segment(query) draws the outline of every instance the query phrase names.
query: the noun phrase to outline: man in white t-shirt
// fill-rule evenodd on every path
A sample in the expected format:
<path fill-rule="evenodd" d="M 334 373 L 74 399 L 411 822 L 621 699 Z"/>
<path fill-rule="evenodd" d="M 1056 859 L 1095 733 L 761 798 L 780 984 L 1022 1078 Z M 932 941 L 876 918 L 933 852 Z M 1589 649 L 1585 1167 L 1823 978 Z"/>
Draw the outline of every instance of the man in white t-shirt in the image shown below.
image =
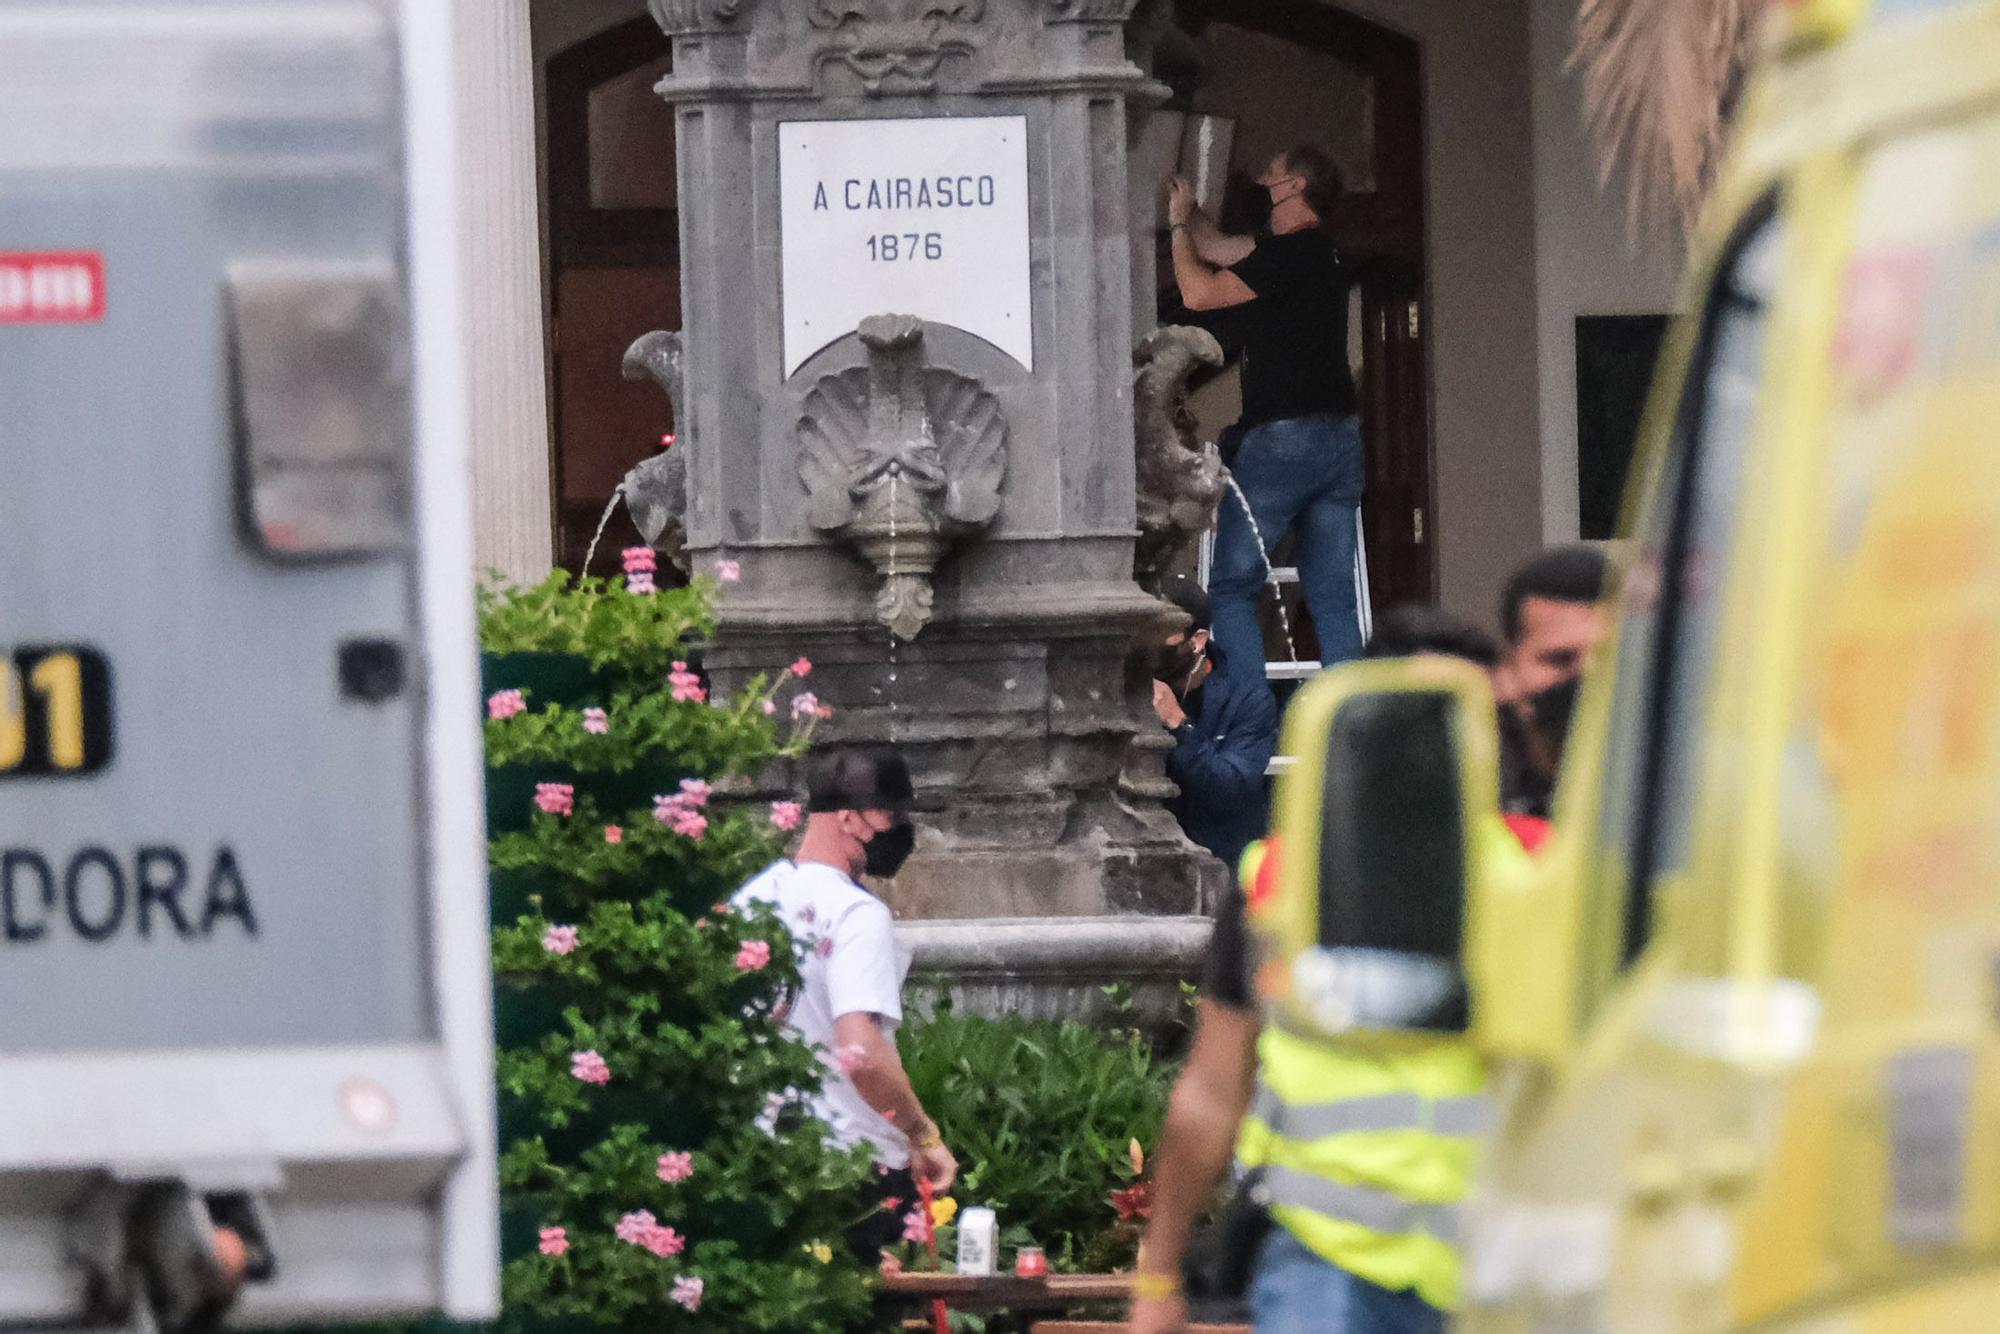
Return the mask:
<path fill-rule="evenodd" d="M 896 940 L 891 910 L 856 881 L 857 874 L 893 878 L 913 849 L 915 831 L 906 814 L 913 794 L 908 768 L 901 756 L 887 749 L 850 749 L 816 753 L 808 760 L 808 823 L 796 854 L 769 867 L 738 891 L 735 902 L 765 902 L 777 908 L 801 946 L 801 989 L 786 1020 L 789 1032 L 819 1051 L 827 1069 L 814 1108 L 842 1146 L 869 1144 L 879 1168 L 868 1205 L 897 1199 L 905 1210 L 917 1200 L 916 1179 L 926 1180 L 940 1195 L 951 1187 L 958 1167 L 907 1078 L 893 1036 L 902 1019 L 901 987 L 911 958 Z M 865 1263 L 902 1235 L 901 1209 L 873 1209 L 848 1236 L 849 1245 Z"/>

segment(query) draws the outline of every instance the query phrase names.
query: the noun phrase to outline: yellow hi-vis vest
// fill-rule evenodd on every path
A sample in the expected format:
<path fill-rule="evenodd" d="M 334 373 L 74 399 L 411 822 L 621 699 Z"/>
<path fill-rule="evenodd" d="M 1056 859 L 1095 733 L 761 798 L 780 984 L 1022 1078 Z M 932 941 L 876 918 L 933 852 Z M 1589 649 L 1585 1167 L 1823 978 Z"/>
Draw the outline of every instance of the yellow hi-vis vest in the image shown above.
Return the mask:
<path fill-rule="evenodd" d="M 1313 1041 L 1268 1024 L 1259 1042 L 1260 1083 L 1239 1138 L 1238 1157 L 1246 1167 L 1264 1169 L 1260 1186 L 1274 1219 L 1330 1264 L 1390 1290 L 1410 1290 L 1442 1311 L 1455 1309 L 1461 1297 L 1460 1208 L 1469 1188 L 1487 1118 L 1483 1062 L 1466 1040 L 1433 1034 L 1372 1032 Z"/>

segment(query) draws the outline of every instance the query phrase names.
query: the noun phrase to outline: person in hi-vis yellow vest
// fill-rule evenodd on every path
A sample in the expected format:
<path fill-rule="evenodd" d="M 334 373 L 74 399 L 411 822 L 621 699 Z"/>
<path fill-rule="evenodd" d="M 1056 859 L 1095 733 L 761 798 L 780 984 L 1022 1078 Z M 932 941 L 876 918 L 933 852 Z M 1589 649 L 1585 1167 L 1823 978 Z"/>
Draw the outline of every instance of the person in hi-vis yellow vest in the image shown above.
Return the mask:
<path fill-rule="evenodd" d="M 1236 1140 L 1240 1193 L 1219 1228 L 1225 1256 L 1211 1270 L 1244 1272 L 1258 1333 L 1441 1330 L 1460 1297 L 1459 1212 L 1470 1187 L 1486 1117 L 1484 1065 L 1466 1037 L 1466 994 L 1459 968 L 1463 886 L 1472 863 L 1527 856 L 1499 817 L 1491 732 L 1458 726 L 1452 705 L 1492 708 L 1484 678 L 1471 664 L 1438 661 L 1436 692 L 1412 685 L 1409 664 L 1366 663 L 1341 669 L 1300 694 L 1287 719 L 1284 752 L 1297 757 L 1278 794 L 1275 837 L 1250 849 L 1242 869 L 1245 920 L 1259 946 L 1253 991 L 1262 1016 L 1204 1008 L 1191 1066 L 1211 1025 L 1256 1031 L 1254 1061 L 1236 1059 L 1248 1101 Z M 1134 1281 L 1133 1328 L 1143 1334 L 1169 1334 L 1186 1321 L 1178 1271 L 1188 1240 L 1190 1184 L 1205 1172 L 1207 1150 L 1170 1133 L 1161 1149 L 1155 1210 Z M 1446 793 L 1463 807 L 1456 821 L 1435 818 Z M 1169 1154 L 1177 1147 L 1188 1161 L 1169 1184 Z M 1402 836 L 1418 818 L 1430 820 L 1428 839 Z M 1461 832 L 1438 839 L 1439 824 Z"/>

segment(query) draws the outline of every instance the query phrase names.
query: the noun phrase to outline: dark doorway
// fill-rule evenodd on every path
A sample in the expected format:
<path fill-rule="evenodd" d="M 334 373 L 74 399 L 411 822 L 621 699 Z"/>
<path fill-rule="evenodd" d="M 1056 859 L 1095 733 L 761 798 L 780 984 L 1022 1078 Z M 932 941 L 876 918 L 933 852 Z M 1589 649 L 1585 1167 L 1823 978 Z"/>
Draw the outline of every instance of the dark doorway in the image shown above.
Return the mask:
<path fill-rule="evenodd" d="M 1576 320 L 1579 498 L 1579 532 L 1585 540 L 1605 540 L 1615 537 L 1636 440 L 1663 340 L 1671 318 L 1666 315 L 1580 317 Z"/>
<path fill-rule="evenodd" d="M 660 449 L 674 426 L 668 401 L 653 383 L 629 383 L 621 377 L 622 352 L 639 334 L 681 327 L 674 119 L 672 109 L 652 89 L 671 66 L 670 43 L 653 19 L 640 17 L 579 43 L 547 62 L 546 91 L 553 302 L 550 324 L 557 564 L 577 572 L 615 487 L 629 468 Z M 590 572 L 604 575 L 617 569 L 619 549 L 641 541 L 622 505 L 603 534 Z"/>
<path fill-rule="evenodd" d="M 1420 47 L 1413 39 L 1313 0 L 1177 0 L 1175 14 L 1193 64 L 1167 77 L 1186 110 L 1228 118 L 1234 127 L 1231 179 L 1252 177 L 1272 155 L 1300 142 L 1318 143 L 1334 154 L 1349 191 L 1326 225 L 1345 256 L 1362 263 L 1366 274 L 1352 307 L 1359 343 L 1359 384 L 1367 457 L 1367 492 L 1363 510 L 1372 600 L 1377 607 L 1432 599 L 1435 593 L 1429 373 L 1424 310 L 1424 140 Z"/>

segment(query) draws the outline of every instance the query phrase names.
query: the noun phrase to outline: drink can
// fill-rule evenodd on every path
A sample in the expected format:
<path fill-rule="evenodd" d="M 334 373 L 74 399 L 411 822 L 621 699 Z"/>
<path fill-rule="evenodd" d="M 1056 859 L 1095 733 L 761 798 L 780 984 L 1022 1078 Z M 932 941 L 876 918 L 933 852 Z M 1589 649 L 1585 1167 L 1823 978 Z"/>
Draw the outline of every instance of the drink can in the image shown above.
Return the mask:
<path fill-rule="evenodd" d="M 962 1275 L 991 1275 L 995 1273 L 997 1245 L 997 1217 L 992 1209 L 985 1207 L 972 1207 L 963 1211 L 958 1220 L 957 1272 Z"/>

